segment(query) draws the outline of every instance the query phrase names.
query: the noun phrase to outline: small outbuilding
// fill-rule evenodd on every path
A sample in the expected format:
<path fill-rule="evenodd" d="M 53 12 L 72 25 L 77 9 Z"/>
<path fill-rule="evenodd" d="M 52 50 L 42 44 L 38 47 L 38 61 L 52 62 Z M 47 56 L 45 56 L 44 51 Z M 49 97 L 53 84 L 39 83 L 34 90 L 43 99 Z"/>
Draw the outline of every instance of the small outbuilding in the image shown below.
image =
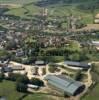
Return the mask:
<path fill-rule="evenodd" d="M 12 72 L 13 71 L 11 67 L 3 67 L 3 71 L 6 72 Z"/>
<path fill-rule="evenodd" d="M 46 64 L 45 63 L 44 61 L 43 61 L 35 61 L 35 65 L 41 66 Z"/>

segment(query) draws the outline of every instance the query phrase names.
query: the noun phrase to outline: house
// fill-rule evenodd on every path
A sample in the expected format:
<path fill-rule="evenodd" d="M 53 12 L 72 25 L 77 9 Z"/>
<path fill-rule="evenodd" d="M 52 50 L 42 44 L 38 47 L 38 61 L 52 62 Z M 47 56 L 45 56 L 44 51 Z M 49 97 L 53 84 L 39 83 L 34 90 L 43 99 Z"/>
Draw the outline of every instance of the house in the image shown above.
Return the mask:
<path fill-rule="evenodd" d="M 63 76 L 47 75 L 44 79 L 48 82 L 48 84 L 56 89 L 56 90 L 60 91 L 60 93 L 64 94 L 62 95 L 74 96 L 80 93 L 84 90 L 85 86 L 85 85 L 79 82 L 66 77 L 65 75 L 65 77 Z"/>
<path fill-rule="evenodd" d="M 19 57 L 24 56 L 24 51 L 20 49 L 16 51 L 16 56 Z"/>
<path fill-rule="evenodd" d="M 3 71 L 6 72 L 12 72 L 13 71 L 11 67 L 3 67 Z"/>
<path fill-rule="evenodd" d="M 65 65 L 68 65 L 69 68 L 80 69 L 89 69 L 91 67 L 91 63 L 80 62 L 70 61 L 65 61 L 64 64 Z M 65 67 L 66 67 L 67 66 L 65 66 Z"/>

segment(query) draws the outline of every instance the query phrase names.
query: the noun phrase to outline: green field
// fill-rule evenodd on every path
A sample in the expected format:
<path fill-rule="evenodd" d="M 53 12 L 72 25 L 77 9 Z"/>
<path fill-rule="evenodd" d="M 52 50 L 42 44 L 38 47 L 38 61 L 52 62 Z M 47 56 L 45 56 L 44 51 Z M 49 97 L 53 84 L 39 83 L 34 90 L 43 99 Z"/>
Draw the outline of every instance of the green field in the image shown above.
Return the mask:
<path fill-rule="evenodd" d="M 30 5 L 25 5 L 22 7 L 16 8 L 12 8 L 8 10 L 10 11 L 6 12 L 6 14 L 11 15 L 20 16 L 18 17 L 27 18 L 32 18 L 28 16 L 32 16 L 38 14 L 40 12 L 40 8 L 32 4 L 28 4 Z"/>
<path fill-rule="evenodd" d="M 0 82 L 0 96 L 3 96 L 7 98 L 7 100 L 17 100 L 23 96 L 25 94 L 17 92 L 15 89 L 15 83 L 8 81 L 2 81 L 4 82 Z"/>
<path fill-rule="evenodd" d="M 49 10 L 48 11 L 49 15 L 58 16 L 67 16 L 71 14 L 73 14 L 75 16 L 80 16 L 82 18 L 83 22 L 88 23 L 92 23 L 93 21 L 93 16 L 90 10 L 88 11 L 83 11 L 78 9 L 74 6 L 57 6 L 53 7 L 48 7 Z M 5 13 L 11 15 L 19 16 L 23 18 L 29 18 L 29 19 L 33 17 L 30 17 L 37 14 L 41 14 L 40 13 L 42 10 L 43 9 L 39 7 L 32 4 L 28 4 L 30 5 L 24 5 L 24 7 L 17 8 L 13 8 L 11 9 L 7 12 Z M 95 12 L 96 14 L 99 13 L 99 12 L 98 8 Z"/>
<path fill-rule="evenodd" d="M 81 100 L 99 100 L 99 85 L 98 83 L 92 91 L 89 91 L 88 95 L 84 97 L 85 98 Z"/>
<path fill-rule="evenodd" d="M 51 96 L 52 95 L 39 94 L 32 94 L 34 95 L 29 95 L 22 100 L 56 100 L 55 97 Z M 59 99 L 62 100 L 64 99 Z"/>
<path fill-rule="evenodd" d="M 0 4 L 22 4 L 20 5 L 28 4 L 39 0 L 0 0 Z"/>
<path fill-rule="evenodd" d="M 90 9 L 88 10 L 82 10 L 77 8 L 77 5 L 84 3 L 82 1 L 78 3 L 75 1 L 75 3 L 69 4 L 65 3 L 63 4 L 59 4 L 59 3 L 46 6 L 47 9 L 48 7 L 48 11 L 49 15 L 56 16 L 66 16 L 71 14 L 75 16 L 79 16 L 81 17 L 83 22 L 86 23 L 93 23 L 93 15 Z M 42 8 L 34 4 L 34 2 L 40 1 L 38 0 L 0 0 L 0 3 L 3 4 L 18 4 L 22 5 L 22 7 L 16 8 L 9 8 L 9 12 L 8 10 L 5 14 L 18 16 L 23 18 L 27 18 L 29 19 L 33 18 L 33 15 L 40 14 L 40 13 L 42 10 Z M 99 9 L 96 9 L 94 13 L 97 14 L 95 13 L 99 13 Z M 90 1 L 86 0 L 88 1 L 86 4 Z"/>
<path fill-rule="evenodd" d="M 15 88 L 15 82 L 5 80 L 2 82 L 0 82 L 0 96 L 6 97 L 7 100 L 20 100 L 18 99 L 23 100 L 56 100 L 57 97 L 58 99 L 59 100 L 64 100 L 64 98 L 62 97 L 58 97 L 46 94 L 40 93 L 28 94 L 17 92 Z M 23 99 L 19 99 L 22 98 L 23 97 Z"/>

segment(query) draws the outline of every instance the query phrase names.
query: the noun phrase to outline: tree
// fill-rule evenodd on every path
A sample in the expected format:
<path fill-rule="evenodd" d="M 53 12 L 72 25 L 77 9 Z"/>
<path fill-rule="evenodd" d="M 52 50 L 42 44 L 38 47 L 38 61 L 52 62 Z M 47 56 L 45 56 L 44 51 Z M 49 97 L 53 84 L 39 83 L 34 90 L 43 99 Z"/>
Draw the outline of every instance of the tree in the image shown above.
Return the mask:
<path fill-rule="evenodd" d="M 81 70 L 78 70 L 73 77 L 74 80 L 79 81 L 81 78 Z"/>
<path fill-rule="evenodd" d="M 44 82 L 41 80 L 37 78 L 32 78 L 30 81 L 31 84 L 39 86 L 44 86 Z"/>
<path fill-rule="evenodd" d="M 6 50 L 0 50 L 0 58 L 8 58 L 10 55 Z"/>
<path fill-rule="evenodd" d="M 14 40 L 10 40 L 6 45 L 5 47 L 7 50 L 16 49 L 17 48 L 17 44 Z"/>
<path fill-rule="evenodd" d="M 79 61 L 80 59 L 80 55 L 77 53 L 73 53 L 75 54 L 71 54 L 69 57 L 70 60 L 75 61 Z"/>
<path fill-rule="evenodd" d="M 28 84 L 29 82 L 29 80 L 27 76 L 26 75 L 22 75 L 18 78 L 17 78 L 16 82 L 17 80 L 17 83 L 21 82 L 20 83 Z"/>
<path fill-rule="evenodd" d="M 21 82 L 17 83 L 16 84 L 16 90 L 20 92 L 27 92 L 27 86 L 23 83 L 19 83 Z"/>
<path fill-rule="evenodd" d="M 15 81 L 20 77 L 22 76 L 20 74 L 10 73 L 9 72 L 8 77 L 7 79 L 13 81 Z"/>
<path fill-rule="evenodd" d="M 0 73 L 0 83 L 4 78 L 4 74 L 2 73 Z"/>

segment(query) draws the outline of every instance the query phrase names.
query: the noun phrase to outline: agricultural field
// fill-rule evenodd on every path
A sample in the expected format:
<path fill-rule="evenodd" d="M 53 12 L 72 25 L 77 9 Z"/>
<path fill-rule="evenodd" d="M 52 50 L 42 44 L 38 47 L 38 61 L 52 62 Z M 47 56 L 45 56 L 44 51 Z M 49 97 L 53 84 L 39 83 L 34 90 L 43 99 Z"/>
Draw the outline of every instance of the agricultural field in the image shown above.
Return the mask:
<path fill-rule="evenodd" d="M 91 10 L 92 9 L 82 10 L 84 9 L 80 9 L 79 10 L 78 5 L 83 4 L 84 4 L 84 2 L 80 2 L 80 0 L 79 1 L 79 3 L 75 2 L 71 3 L 73 4 L 68 4 L 66 1 L 63 5 L 63 3 L 59 4 L 61 3 L 57 3 L 50 5 L 44 6 L 44 8 L 48 8 L 48 11 L 49 15 L 56 16 L 61 16 L 61 17 L 70 15 L 71 14 L 75 16 L 78 16 L 82 18 L 82 20 L 85 24 L 89 24 L 93 23 L 93 14 Z M 23 18 L 27 18 L 29 19 L 33 18 L 33 15 L 40 14 L 40 11 L 41 13 L 43 7 L 40 6 L 35 4 L 36 3 L 41 0 L 0 0 L 0 3 L 3 4 L 7 4 L 22 5 L 16 8 L 9 7 L 9 9 L 6 13 L 5 11 L 5 14 L 18 16 Z M 95 14 L 99 13 L 99 8 L 97 8 L 96 10 L 95 8 L 94 14 Z M 88 2 L 86 4 L 90 2 L 87 0 Z M 61 1 L 63 0 L 59 0 Z"/>
<path fill-rule="evenodd" d="M 0 4 L 22 4 L 20 5 L 28 4 L 39 0 L 0 0 Z"/>
<path fill-rule="evenodd" d="M 40 8 L 32 4 L 28 4 L 30 5 L 25 5 L 22 7 L 9 9 L 8 13 L 7 11 L 6 14 L 11 15 L 19 16 L 20 17 L 25 18 L 29 18 L 33 17 L 33 15 L 35 15 L 39 13 L 40 12 Z M 30 17 L 30 16 L 31 16 L 32 17 Z"/>

